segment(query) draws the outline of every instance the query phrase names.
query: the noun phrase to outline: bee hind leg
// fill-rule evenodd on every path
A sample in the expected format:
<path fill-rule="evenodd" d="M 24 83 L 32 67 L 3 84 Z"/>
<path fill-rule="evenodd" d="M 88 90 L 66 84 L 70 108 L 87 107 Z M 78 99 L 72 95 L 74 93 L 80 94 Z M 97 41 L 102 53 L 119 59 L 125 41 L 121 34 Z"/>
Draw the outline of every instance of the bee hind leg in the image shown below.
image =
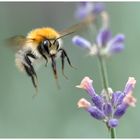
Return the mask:
<path fill-rule="evenodd" d="M 38 79 L 37 79 L 37 75 L 34 69 L 34 67 L 32 66 L 30 59 L 29 59 L 29 56 L 35 59 L 34 55 L 33 54 L 26 54 L 26 56 L 25 56 L 25 61 L 26 61 L 27 65 L 24 65 L 25 70 L 28 76 L 30 76 L 34 87 L 35 87 L 36 90 L 36 94 L 38 92 Z M 28 65 L 28 66 L 27 66 Z"/>
<path fill-rule="evenodd" d="M 27 74 L 27 75 L 31 77 L 32 81 L 34 87 L 37 88 L 37 85 L 35 81 L 35 77 L 31 69 L 25 65 L 24 66 L 25 70 Z"/>

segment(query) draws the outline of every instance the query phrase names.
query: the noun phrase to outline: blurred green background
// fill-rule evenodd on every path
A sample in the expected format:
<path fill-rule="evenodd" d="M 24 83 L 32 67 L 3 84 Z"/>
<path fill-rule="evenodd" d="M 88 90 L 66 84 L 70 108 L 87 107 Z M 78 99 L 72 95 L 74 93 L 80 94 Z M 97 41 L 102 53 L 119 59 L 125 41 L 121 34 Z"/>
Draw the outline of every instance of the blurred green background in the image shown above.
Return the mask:
<path fill-rule="evenodd" d="M 39 95 L 33 100 L 32 96 L 35 92 L 30 79 L 26 75 L 19 72 L 15 66 L 14 59 L 14 53 L 8 48 L 1 47 L 0 50 L 0 115 L 0 138 L 4 137 L 45 138 L 108 138 L 108 132 L 105 126 L 100 122 L 94 119 L 87 113 L 83 110 L 77 109 L 77 101 L 83 97 L 88 99 L 87 94 L 82 90 L 75 88 L 75 85 L 79 84 L 81 80 L 84 76 L 90 76 L 94 81 L 94 87 L 99 94 L 102 88 L 98 66 L 98 60 L 94 57 L 87 57 L 86 52 L 74 46 L 71 41 L 72 35 L 64 38 L 64 47 L 67 51 L 72 62 L 78 69 L 71 69 L 66 63 L 65 72 L 70 80 L 66 80 L 61 73 L 60 59 L 57 59 L 59 75 L 59 82 L 61 86 L 60 90 L 57 89 L 50 64 L 47 68 L 43 66 L 37 71 L 39 82 Z M 129 76 L 135 76 L 137 83 L 135 90 L 135 96 L 138 100 L 136 108 L 129 108 L 128 111 L 124 117 L 120 119 L 120 125 L 116 128 L 118 138 L 136 138 L 140 137 L 139 129 L 140 115 L 139 103 L 140 95 L 140 62 L 140 3 L 128 2 L 115 2 L 111 3 L 105 3 L 110 16 L 110 24 L 113 34 L 120 33 L 124 33 L 126 37 L 125 46 L 126 46 L 125 51 L 112 57 L 107 63 L 110 86 L 115 90 L 123 90 L 126 82 Z M 21 34 L 26 35 L 31 30 L 38 27 L 46 26 L 50 26 L 58 30 L 64 29 L 78 22 L 74 19 L 74 12 L 77 4 L 73 2 L 5 2 L 0 2 L 0 42 L 11 36 Z M 88 38 L 88 31 L 84 31 L 80 34 Z"/>

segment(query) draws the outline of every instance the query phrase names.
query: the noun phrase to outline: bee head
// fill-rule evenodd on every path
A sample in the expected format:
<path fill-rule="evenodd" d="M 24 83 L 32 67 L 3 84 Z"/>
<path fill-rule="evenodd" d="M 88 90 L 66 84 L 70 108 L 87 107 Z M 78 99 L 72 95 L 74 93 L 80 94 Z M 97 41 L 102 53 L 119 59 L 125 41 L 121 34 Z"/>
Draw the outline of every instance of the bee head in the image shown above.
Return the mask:
<path fill-rule="evenodd" d="M 42 44 L 44 45 L 42 45 L 44 49 L 47 53 L 48 55 L 52 56 L 56 55 L 56 54 L 58 50 L 60 45 L 59 41 L 55 39 L 56 40 L 51 39 L 53 40 L 45 39 Z"/>

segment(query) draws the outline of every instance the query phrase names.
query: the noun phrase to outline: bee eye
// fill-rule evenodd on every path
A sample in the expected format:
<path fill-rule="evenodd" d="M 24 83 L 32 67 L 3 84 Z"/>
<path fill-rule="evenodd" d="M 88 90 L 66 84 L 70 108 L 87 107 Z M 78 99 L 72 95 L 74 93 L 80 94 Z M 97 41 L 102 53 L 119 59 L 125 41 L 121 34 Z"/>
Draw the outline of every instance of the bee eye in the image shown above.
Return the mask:
<path fill-rule="evenodd" d="M 46 39 L 43 43 L 45 47 L 46 46 L 49 47 L 50 46 L 50 42 L 47 40 Z"/>
<path fill-rule="evenodd" d="M 50 41 L 46 39 L 46 41 L 45 39 L 42 43 L 43 45 L 42 46 L 43 48 L 41 49 L 45 50 L 49 55 L 49 48 L 51 45 Z"/>

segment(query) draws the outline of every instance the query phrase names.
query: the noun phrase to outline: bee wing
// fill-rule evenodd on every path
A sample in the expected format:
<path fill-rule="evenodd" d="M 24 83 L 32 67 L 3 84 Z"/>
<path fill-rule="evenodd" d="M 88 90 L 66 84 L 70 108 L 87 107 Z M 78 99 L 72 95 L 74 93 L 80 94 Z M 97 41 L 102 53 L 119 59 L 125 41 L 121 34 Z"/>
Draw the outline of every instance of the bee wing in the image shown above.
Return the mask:
<path fill-rule="evenodd" d="M 60 33 L 59 31 L 60 37 L 62 37 L 69 34 L 73 33 L 83 28 L 84 27 L 85 27 L 91 23 L 92 21 L 93 23 L 95 18 L 94 17 L 90 17 L 82 21 L 81 22 L 74 25 L 66 29 L 61 31 Z"/>
<path fill-rule="evenodd" d="M 25 43 L 26 39 L 26 37 L 22 35 L 18 35 L 11 37 L 5 40 L 4 42 L 5 46 L 6 46 L 13 49 L 15 51 L 17 51 L 22 48 Z"/>

